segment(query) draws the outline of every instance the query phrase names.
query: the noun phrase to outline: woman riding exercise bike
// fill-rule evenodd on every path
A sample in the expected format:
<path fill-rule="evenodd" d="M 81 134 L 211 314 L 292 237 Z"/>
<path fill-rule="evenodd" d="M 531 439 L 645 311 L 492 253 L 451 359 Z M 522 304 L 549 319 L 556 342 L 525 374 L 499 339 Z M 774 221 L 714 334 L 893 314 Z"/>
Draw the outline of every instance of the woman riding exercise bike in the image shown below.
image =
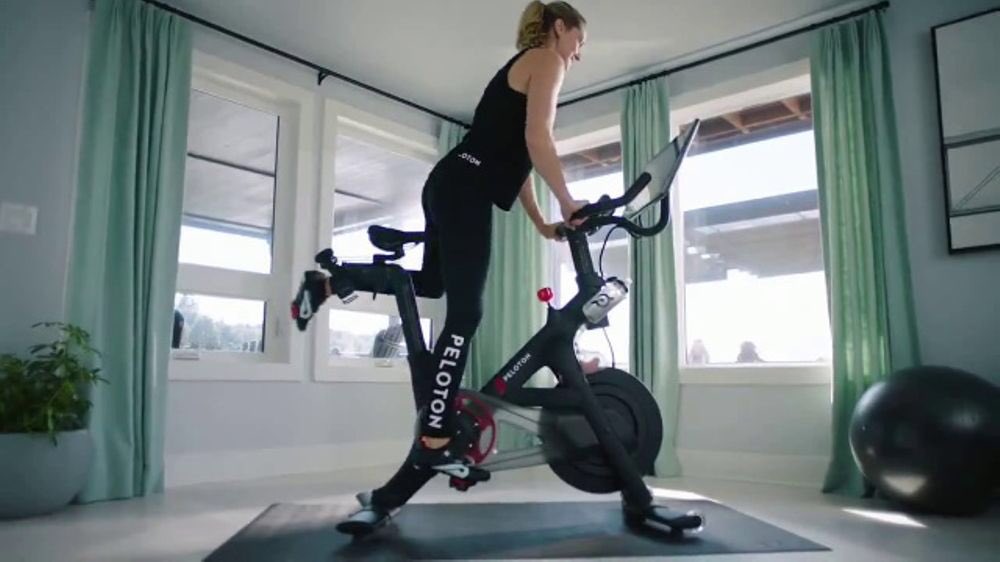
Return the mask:
<path fill-rule="evenodd" d="M 368 232 L 375 245 L 395 255 L 377 256 L 374 264 L 338 264 L 327 249 L 316 259 L 331 275 L 308 271 L 291 309 L 301 331 L 325 299 L 335 292 L 343 299 L 357 290 L 395 294 L 415 349 L 422 341 L 413 311 L 413 295 L 435 298 L 447 293 L 446 319 L 431 357 L 413 354 L 408 359 L 414 375 L 420 434 L 403 465 L 383 488 L 357 495 L 362 508 L 337 527 L 341 532 L 364 535 L 382 524 L 436 473 L 448 474 L 459 490 L 489 479 L 490 473 L 479 465 L 488 453 L 469 455 L 471 430 L 458 431 L 455 406 L 464 398 L 479 402 L 488 412 L 484 421 L 502 408 L 516 416 L 517 405 L 482 394 L 457 394 L 471 341 L 482 316 L 482 297 L 489 265 L 492 204 L 509 211 L 517 197 L 542 236 L 552 239 L 570 238 L 580 274 L 582 299 L 594 298 L 598 308 L 608 305 L 604 281 L 592 271 L 585 234 L 571 230 L 588 219 L 587 225 L 634 199 L 651 177 L 629 189 L 628 197 L 586 206 L 570 197 L 555 149 L 552 133 L 558 95 L 565 73 L 579 57 L 585 39 L 584 18 L 566 2 L 531 2 L 522 15 L 517 44 L 520 50 L 489 82 L 477 107 L 470 132 L 432 170 L 423 189 L 422 202 L 426 222 L 424 233 L 404 233 L 373 226 Z M 627 519 L 658 522 L 678 531 L 700 528 L 700 515 L 674 513 L 652 504 L 650 495 L 635 464 L 635 442 L 628 451 L 608 423 L 594 392 L 574 378 L 576 397 L 559 390 L 544 397 L 552 405 L 570 405 L 584 413 L 592 433 L 578 429 L 559 435 L 557 415 L 548 415 L 548 423 L 537 424 L 550 438 L 546 456 L 555 450 L 596 453 L 612 465 L 601 468 L 605 475 L 578 488 L 605 487 L 609 481 L 623 491 Z M 647 413 L 645 426 L 660 434 L 660 416 L 649 393 L 626 372 L 605 376 L 605 385 L 635 397 L 626 401 Z M 550 308 L 550 323 L 529 345 L 547 341 L 568 346 L 582 319 L 579 308 L 569 307 L 562 314 Z M 534 165 L 559 201 L 564 223 L 546 224 L 535 200 L 529 173 Z M 539 367 L 542 353 L 535 351 L 513 360 L 516 367 L 495 384 L 515 390 Z M 423 270 L 411 273 L 385 266 L 387 259 L 397 259 L 405 242 L 425 242 Z M 644 229 L 620 218 L 604 217 L 604 224 L 619 224 L 633 234 L 651 235 L 662 230 L 670 214 L 664 212 L 659 226 Z M 586 373 L 596 371 L 596 363 L 566 365 L 567 355 L 560 354 L 561 372 Z M 659 448 L 659 437 L 645 442 L 638 453 L 649 464 Z M 572 425 L 584 418 L 579 415 L 559 418 Z M 518 378 L 513 374 L 529 363 Z M 670 161 L 677 166 L 682 154 Z M 579 447 L 582 438 L 590 448 Z M 647 439 L 655 434 L 642 430 Z"/>
<path fill-rule="evenodd" d="M 558 96 L 566 73 L 579 58 L 586 39 L 585 18 L 566 2 L 530 2 L 521 17 L 517 40 L 518 53 L 505 64 L 489 82 L 476 109 L 471 129 L 460 144 L 443 157 L 431 171 L 421 194 L 425 220 L 425 250 L 422 271 L 412 273 L 414 288 L 418 296 L 436 298 L 448 294 L 445 322 L 434 350 L 434 365 L 440 365 L 449 376 L 434 378 L 440 383 L 435 390 L 445 404 L 453 400 L 461 380 L 468 354 L 468 344 L 482 319 L 482 300 L 490 259 L 492 205 L 509 212 L 517 197 L 542 236 L 555 240 L 557 224 L 547 224 L 535 200 L 530 173 L 533 166 L 549 186 L 558 201 L 565 224 L 571 224 L 570 216 L 584 204 L 571 198 L 558 158 L 552 132 Z M 414 471 L 427 467 L 450 475 L 470 473 L 469 479 L 487 479 L 489 474 L 449 455 L 447 446 L 455 432 L 453 410 L 447 407 L 440 415 L 428 407 L 420 417 L 420 437 L 410 458 L 387 485 L 371 493 L 371 507 L 384 516 L 409 499 L 409 486 L 398 485 L 414 479 Z M 298 321 L 301 329 L 331 292 L 326 277 L 318 271 L 307 272 L 300 295 Z"/>
<path fill-rule="evenodd" d="M 376 254 L 370 263 L 340 263 L 329 249 L 319 252 L 314 260 L 330 274 L 327 284 L 344 304 L 356 299 L 356 289 L 395 296 L 406 348 L 417 412 L 453 410 L 458 429 L 447 451 L 455 461 L 451 469 L 415 465 L 421 449 L 412 450 L 409 461 L 385 489 L 407 499 L 440 471 L 451 475 L 449 485 L 463 492 L 483 479 L 482 473 L 546 464 L 565 484 L 590 493 L 621 492 L 624 521 L 630 526 L 653 527 L 675 534 L 698 531 L 705 521 L 697 512 L 679 512 L 655 503 L 641 476 L 650 472 L 661 447 L 663 423 L 654 395 L 633 375 L 613 367 L 587 374 L 576 358 L 574 342 L 580 331 L 608 326 L 608 313 L 626 297 L 628 284 L 614 277 L 604 278 L 593 266 L 589 238 L 607 225 L 622 229 L 633 237 L 657 236 L 670 224 L 670 187 L 700 125 L 697 119 L 686 131 L 658 153 L 620 197 L 604 196 L 573 214 L 573 219 L 582 221 L 577 228 L 557 227 L 571 252 L 578 292 L 561 308 L 549 306 L 545 323 L 479 390 L 461 389 L 450 406 L 440 399 L 435 379 L 451 376 L 439 364 L 436 374 L 432 355 L 425 345 L 411 272 L 391 262 L 404 257 L 404 244 L 423 242 L 425 233 L 400 231 L 373 225 L 367 231 L 373 245 L 389 254 Z M 341 531 L 357 535 L 367 534 L 386 521 L 390 511 L 372 502 L 371 492 L 357 495 L 363 508 L 337 526 Z M 530 445 L 496 450 L 493 445 L 509 426 L 531 434 Z M 558 382 L 555 386 L 525 388 L 525 383 L 544 366 L 550 369 Z M 293 316 L 306 322 L 313 312 L 302 313 L 304 291 L 293 303 Z M 644 209 L 658 204 L 659 217 L 653 221 L 642 220 Z M 452 340 L 444 356 L 451 357 L 462 344 Z M 553 296 L 549 289 L 539 290 L 539 299 L 547 303 Z M 621 216 L 615 216 L 620 207 L 627 211 Z"/>

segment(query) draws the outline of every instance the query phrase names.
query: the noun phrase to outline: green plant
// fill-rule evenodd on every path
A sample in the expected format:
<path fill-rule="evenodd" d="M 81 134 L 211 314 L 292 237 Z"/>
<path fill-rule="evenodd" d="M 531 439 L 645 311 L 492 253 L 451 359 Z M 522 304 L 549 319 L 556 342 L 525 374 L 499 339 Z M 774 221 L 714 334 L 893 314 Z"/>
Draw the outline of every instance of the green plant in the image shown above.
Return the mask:
<path fill-rule="evenodd" d="M 0 355 L 0 433 L 47 433 L 54 442 L 58 432 L 83 428 L 91 403 L 86 396 L 86 388 L 100 381 L 108 382 L 98 376 L 99 369 L 91 366 L 91 360 L 100 355 L 90 344 L 90 335 L 83 329 L 73 325 L 59 322 L 47 322 L 34 324 L 33 328 L 57 329 L 58 336 L 54 341 L 31 346 L 29 358 L 21 358 L 8 354 Z"/>

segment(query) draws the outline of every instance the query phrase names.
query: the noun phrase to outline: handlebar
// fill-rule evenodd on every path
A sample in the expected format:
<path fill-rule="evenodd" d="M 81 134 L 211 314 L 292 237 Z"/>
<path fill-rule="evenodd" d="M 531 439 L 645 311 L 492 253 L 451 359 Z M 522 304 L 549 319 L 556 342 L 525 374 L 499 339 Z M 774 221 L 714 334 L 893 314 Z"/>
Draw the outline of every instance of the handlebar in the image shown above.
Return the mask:
<path fill-rule="evenodd" d="M 586 219 L 574 230 L 583 230 L 589 234 L 603 226 L 614 225 L 625 230 L 634 236 L 644 237 L 656 235 L 664 229 L 669 222 L 670 215 L 669 208 L 669 198 L 664 197 L 660 202 L 660 217 L 656 224 L 649 227 L 644 227 L 626 218 L 612 215 L 615 209 L 625 206 L 632 202 L 649 183 L 653 177 L 647 172 L 643 172 L 625 192 L 622 196 L 615 198 L 605 195 L 597 202 L 588 204 L 578 210 L 571 216 L 571 220 Z M 561 238 L 565 237 L 570 228 L 564 225 L 559 225 L 556 232 Z"/>
<path fill-rule="evenodd" d="M 619 207 L 625 206 L 632 202 L 649 183 L 651 180 L 651 175 L 644 171 L 627 190 L 623 195 L 617 198 L 611 198 L 605 195 L 597 202 L 586 205 L 574 213 L 571 218 L 573 220 L 601 214 L 606 212 L 610 212 Z"/>
<path fill-rule="evenodd" d="M 585 219 L 575 229 L 584 230 L 589 236 L 601 226 L 612 225 L 622 228 L 634 236 L 646 237 L 658 234 L 669 224 L 670 214 L 669 191 L 681 162 L 688 152 L 700 126 L 700 120 L 695 119 L 685 131 L 674 139 L 663 149 L 654 155 L 643 171 L 620 197 L 614 198 L 604 195 L 598 202 L 589 204 L 576 211 L 570 218 L 571 221 Z M 645 227 L 632 221 L 644 208 L 658 202 L 660 206 L 659 220 L 653 226 Z M 653 184 L 651 197 L 627 217 L 613 215 L 615 209 L 626 206 L 633 202 L 643 190 L 649 188 Z M 561 237 L 565 237 L 570 228 L 561 224 L 556 233 Z"/>

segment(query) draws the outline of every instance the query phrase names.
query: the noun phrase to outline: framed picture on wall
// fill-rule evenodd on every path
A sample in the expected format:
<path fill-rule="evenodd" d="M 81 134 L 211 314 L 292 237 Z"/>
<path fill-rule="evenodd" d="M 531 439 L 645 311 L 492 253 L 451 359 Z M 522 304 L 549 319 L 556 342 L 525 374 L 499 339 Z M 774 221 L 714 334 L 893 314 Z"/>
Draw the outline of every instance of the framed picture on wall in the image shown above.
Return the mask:
<path fill-rule="evenodd" d="M 1000 7 L 936 26 L 932 30 L 946 208 L 950 253 L 990 248 L 1000 248 Z"/>

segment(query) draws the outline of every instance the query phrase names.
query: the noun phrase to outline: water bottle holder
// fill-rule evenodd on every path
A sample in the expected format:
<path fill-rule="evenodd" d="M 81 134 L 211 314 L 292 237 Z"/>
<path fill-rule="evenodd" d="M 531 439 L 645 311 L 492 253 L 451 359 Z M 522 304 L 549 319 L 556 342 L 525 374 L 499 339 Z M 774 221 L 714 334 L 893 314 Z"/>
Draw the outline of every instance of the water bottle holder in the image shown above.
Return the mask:
<path fill-rule="evenodd" d="M 584 306 L 583 311 L 587 329 L 603 328 L 609 326 L 607 318 L 610 311 L 624 300 L 628 292 L 627 285 L 622 284 L 615 278 L 610 278 L 598 293 L 591 297 Z"/>

